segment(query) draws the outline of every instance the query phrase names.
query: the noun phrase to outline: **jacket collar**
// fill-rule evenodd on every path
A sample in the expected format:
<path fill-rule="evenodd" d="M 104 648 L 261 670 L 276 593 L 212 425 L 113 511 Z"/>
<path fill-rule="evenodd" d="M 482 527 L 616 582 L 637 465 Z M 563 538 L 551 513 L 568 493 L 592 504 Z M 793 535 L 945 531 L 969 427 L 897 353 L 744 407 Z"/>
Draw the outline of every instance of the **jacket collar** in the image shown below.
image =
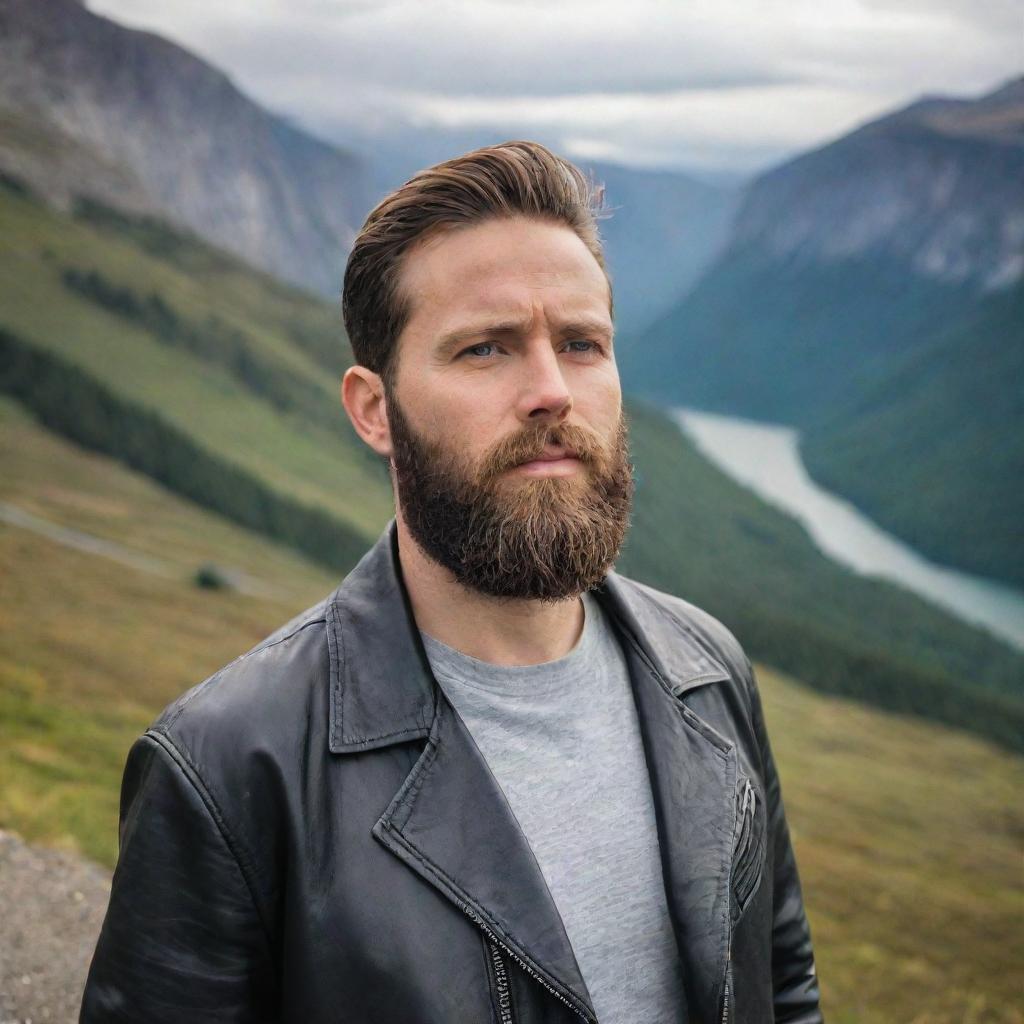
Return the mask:
<path fill-rule="evenodd" d="M 329 746 L 332 753 L 356 752 L 427 736 L 434 716 L 435 686 L 402 578 L 395 520 L 391 521 L 382 536 L 353 569 L 328 602 L 327 632 L 330 660 L 330 715 Z"/>
<path fill-rule="evenodd" d="M 356 752 L 428 736 L 434 716 L 436 688 L 406 592 L 399 561 L 397 528 L 393 518 L 384 532 L 328 601 L 327 627 L 330 661 L 330 716 L 329 747 L 332 753 Z M 684 618 L 674 616 L 653 599 L 648 588 L 611 571 L 594 594 L 676 697 L 697 686 L 729 678 L 728 671 Z"/>

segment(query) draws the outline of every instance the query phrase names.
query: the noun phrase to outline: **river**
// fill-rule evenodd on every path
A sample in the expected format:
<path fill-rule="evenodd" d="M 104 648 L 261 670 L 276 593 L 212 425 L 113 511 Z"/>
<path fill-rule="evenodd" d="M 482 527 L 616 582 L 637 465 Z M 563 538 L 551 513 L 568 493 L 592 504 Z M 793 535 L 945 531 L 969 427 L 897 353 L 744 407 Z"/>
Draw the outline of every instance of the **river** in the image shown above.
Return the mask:
<path fill-rule="evenodd" d="M 984 627 L 1024 651 L 1024 593 L 1003 584 L 936 564 L 879 527 L 846 500 L 823 489 L 809 477 L 798 452 L 799 431 L 791 427 L 677 407 L 673 415 L 685 434 L 722 470 L 766 501 L 800 520 L 817 547 L 830 558 L 862 574 L 885 578 L 900 584 L 971 623 Z"/>

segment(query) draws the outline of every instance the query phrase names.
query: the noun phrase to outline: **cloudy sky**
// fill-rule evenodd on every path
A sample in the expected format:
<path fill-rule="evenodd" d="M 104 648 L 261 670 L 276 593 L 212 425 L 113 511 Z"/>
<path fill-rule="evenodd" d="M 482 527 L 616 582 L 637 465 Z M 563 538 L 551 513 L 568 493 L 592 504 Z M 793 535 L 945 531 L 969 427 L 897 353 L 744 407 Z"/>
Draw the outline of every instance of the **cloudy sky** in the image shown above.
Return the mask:
<path fill-rule="evenodd" d="M 405 125 L 452 130 L 496 129 L 505 136 L 533 136 L 560 146 L 572 156 L 717 174 L 749 174 L 929 93 L 974 97 L 1024 71 L 1024 6 L 1013 0 L 498 0 L 87 0 L 89 8 L 129 25 L 158 31 L 220 66 L 247 94 L 306 127 L 343 144 L 349 135 L 392 135 Z"/>

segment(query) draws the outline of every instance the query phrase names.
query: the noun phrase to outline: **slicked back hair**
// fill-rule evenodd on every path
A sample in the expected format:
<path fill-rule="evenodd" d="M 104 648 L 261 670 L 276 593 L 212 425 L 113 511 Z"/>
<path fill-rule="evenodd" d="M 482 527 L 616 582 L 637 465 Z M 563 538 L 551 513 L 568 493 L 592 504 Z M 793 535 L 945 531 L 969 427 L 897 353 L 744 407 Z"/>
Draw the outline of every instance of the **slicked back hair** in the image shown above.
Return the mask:
<path fill-rule="evenodd" d="M 611 285 L 596 221 L 604 212 L 604 188 L 586 177 L 579 168 L 534 141 L 513 141 L 482 148 L 423 170 L 380 202 L 368 216 L 353 245 L 345 270 L 342 301 L 344 322 L 357 362 L 380 375 L 388 388 L 394 383 L 396 344 L 411 314 L 410 302 L 398 286 L 405 255 L 418 242 L 437 232 L 500 218 L 526 216 L 564 224 L 577 234 L 604 272 L 611 296 Z"/>

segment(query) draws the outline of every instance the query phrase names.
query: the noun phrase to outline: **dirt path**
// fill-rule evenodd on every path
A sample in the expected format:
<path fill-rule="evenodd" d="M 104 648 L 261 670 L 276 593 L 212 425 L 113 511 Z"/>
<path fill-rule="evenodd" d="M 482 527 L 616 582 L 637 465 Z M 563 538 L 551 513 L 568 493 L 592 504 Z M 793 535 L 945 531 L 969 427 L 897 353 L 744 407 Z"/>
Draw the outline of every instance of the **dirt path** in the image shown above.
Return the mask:
<path fill-rule="evenodd" d="M 77 1021 L 84 981 L 109 897 L 110 873 L 75 856 L 26 844 L 14 834 L 0 830 L 0 1024 L 72 1024 Z"/>
<path fill-rule="evenodd" d="M 168 562 L 134 550 L 112 541 L 55 523 L 6 501 L 0 501 L 0 522 L 28 530 L 65 546 L 114 561 L 140 571 L 170 579 L 181 579 L 184 575 L 180 568 Z M 239 570 L 218 566 L 218 573 L 231 588 L 250 596 L 278 599 L 289 596 L 285 591 Z"/>

